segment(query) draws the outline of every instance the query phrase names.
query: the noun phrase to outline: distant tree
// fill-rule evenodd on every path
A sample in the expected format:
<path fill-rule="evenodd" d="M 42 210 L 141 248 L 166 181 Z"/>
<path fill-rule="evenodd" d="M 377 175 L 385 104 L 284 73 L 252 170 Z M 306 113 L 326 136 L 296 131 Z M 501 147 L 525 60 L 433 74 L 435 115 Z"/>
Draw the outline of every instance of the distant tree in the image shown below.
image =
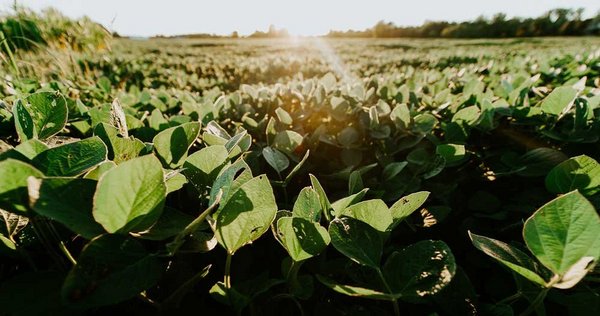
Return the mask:
<path fill-rule="evenodd" d="M 600 11 L 595 17 L 583 20 L 584 8 L 574 9 L 556 8 L 536 18 L 514 18 L 508 19 L 506 14 L 502 13 L 495 14 L 489 19 L 484 16 L 479 16 L 475 20 L 456 23 L 441 21 L 427 21 L 420 26 L 412 27 L 399 27 L 390 22 L 382 21 L 377 22 L 372 28 L 361 31 L 330 31 L 327 36 L 332 37 L 364 37 L 387 38 L 407 37 L 430 38 L 440 37 L 447 38 L 496 38 L 538 36 L 567 36 L 596 35 L 600 34 Z M 276 30 L 270 28 L 269 33 Z"/>

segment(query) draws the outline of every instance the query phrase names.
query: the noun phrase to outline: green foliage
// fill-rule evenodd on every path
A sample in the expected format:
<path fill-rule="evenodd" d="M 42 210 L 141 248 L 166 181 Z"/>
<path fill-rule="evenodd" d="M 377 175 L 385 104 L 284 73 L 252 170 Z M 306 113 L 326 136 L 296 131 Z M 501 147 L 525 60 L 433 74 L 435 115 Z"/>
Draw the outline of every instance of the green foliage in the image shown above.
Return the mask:
<path fill-rule="evenodd" d="M 111 52 L 62 51 L 77 44 L 73 38 L 87 23 L 74 25 L 56 16 L 56 39 L 47 41 L 48 50 L 16 50 L 20 75 L 9 62 L 0 67 L 7 84 L 0 89 L 0 304 L 10 314 L 126 313 L 130 311 L 164 314 L 190 312 L 256 314 L 384 314 L 388 313 L 467 314 L 571 313 L 588 306 L 594 315 L 593 299 L 597 296 L 598 224 L 598 142 L 600 138 L 597 39 L 442 40 L 280 41 L 116 40 Z M 36 21 L 40 34 L 47 34 L 49 23 Z M 323 55 L 324 50 L 336 55 L 334 66 Z"/>

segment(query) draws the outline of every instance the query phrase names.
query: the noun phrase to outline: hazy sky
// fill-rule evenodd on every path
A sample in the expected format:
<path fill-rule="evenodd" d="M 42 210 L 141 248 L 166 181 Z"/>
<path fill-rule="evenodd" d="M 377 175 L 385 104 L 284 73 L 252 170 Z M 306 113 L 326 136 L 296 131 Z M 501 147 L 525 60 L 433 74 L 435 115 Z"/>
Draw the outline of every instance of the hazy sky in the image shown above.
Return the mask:
<path fill-rule="evenodd" d="M 585 8 L 588 16 L 595 14 L 600 10 L 600 0 L 409 0 L 298 0 L 294 1 L 282 0 L 168 0 L 164 1 L 154 0 L 21 0 L 17 2 L 37 10 L 50 6 L 56 7 L 69 16 L 76 17 L 87 15 L 94 20 L 123 35 L 147 36 L 160 34 L 169 35 L 191 33 L 205 33 L 228 34 L 235 30 L 244 35 L 249 34 L 256 30 L 266 30 L 270 23 L 279 28 L 286 28 L 291 33 L 297 35 L 318 35 L 326 33 L 330 30 L 363 29 L 373 26 L 379 20 L 391 21 L 398 25 L 417 25 L 427 20 L 437 20 L 460 21 L 473 19 L 481 15 L 490 16 L 498 12 L 507 13 L 509 17 L 516 16 L 524 17 L 537 16 L 550 9 L 560 7 Z M 0 0 L 0 9 L 7 10 L 14 0 Z"/>

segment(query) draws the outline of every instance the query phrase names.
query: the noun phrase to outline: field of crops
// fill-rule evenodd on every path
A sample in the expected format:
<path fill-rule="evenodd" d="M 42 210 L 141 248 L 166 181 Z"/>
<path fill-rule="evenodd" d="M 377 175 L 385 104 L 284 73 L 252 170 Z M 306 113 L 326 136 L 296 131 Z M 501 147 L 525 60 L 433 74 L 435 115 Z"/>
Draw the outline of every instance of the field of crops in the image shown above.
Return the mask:
<path fill-rule="evenodd" d="M 0 315 L 142 314 L 265 315 L 600 315 L 600 270 L 595 268 L 600 252 L 600 37 L 486 40 L 265 39 L 259 40 L 108 39 L 90 50 L 64 42 L 30 51 L 7 45 L 2 46 L 0 128 Z"/>

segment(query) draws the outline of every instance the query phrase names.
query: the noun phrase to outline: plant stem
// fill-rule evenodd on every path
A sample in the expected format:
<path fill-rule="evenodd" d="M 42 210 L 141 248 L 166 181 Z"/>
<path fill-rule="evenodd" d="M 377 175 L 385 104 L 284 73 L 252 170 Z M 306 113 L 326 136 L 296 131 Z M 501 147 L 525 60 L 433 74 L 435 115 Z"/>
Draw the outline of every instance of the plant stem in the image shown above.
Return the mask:
<path fill-rule="evenodd" d="M 501 300 L 495 304 L 503 304 L 514 301 L 522 296 L 522 294 L 519 290 L 518 292 Z"/>
<path fill-rule="evenodd" d="M 224 283 L 226 288 L 230 289 L 231 287 L 231 274 L 230 276 L 231 270 L 231 266 L 232 254 L 228 253 L 227 255 L 225 267 L 224 278 Z"/>
<path fill-rule="evenodd" d="M 187 292 L 188 292 L 202 279 L 208 275 L 211 265 L 209 265 L 204 268 L 198 273 L 189 279 L 180 286 L 171 294 L 160 304 L 160 309 L 165 311 L 171 308 L 178 308 L 181 301 Z"/>
<path fill-rule="evenodd" d="M 380 268 L 377 268 L 376 270 L 382 282 L 388 293 L 388 294 L 392 294 L 393 293 L 383 274 Z M 398 303 L 396 299 L 392 299 L 391 301 L 393 305 L 394 315 L 396 316 L 400 316 L 400 311 Z"/>
<path fill-rule="evenodd" d="M 78 263 L 76 261 L 66 246 L 63 241 L 60 241 L 59 243 L 59 247 L 63 253 L 72 264 L 75 265 Z"/>
<path fill-rule="evenodd" d="M 222 191 L 220 190 L 215 200 L 212 205 L 211 205 L 203 212 L 189 224 L 185 227 L 183 231 L 176 236 L 174 240 L 171 244 L 175 246 L 169 251 L 171 256 L 175 254 L 183 242 L 183 239 L 187 236 L 193 233 L 196 229 L 206 218 L 209 215 L 216 209 L 220 202 L 222 195 Z"/>
<path fill-rule="evenodd" d="M 545 299 L 546 295 L 550 288 L 544 288 L 536 297 L 531 304 L 524 312 L 520 314 L 520 316 L 524 316 L 528 315 L 534 311 L 540 304 Z"/>

